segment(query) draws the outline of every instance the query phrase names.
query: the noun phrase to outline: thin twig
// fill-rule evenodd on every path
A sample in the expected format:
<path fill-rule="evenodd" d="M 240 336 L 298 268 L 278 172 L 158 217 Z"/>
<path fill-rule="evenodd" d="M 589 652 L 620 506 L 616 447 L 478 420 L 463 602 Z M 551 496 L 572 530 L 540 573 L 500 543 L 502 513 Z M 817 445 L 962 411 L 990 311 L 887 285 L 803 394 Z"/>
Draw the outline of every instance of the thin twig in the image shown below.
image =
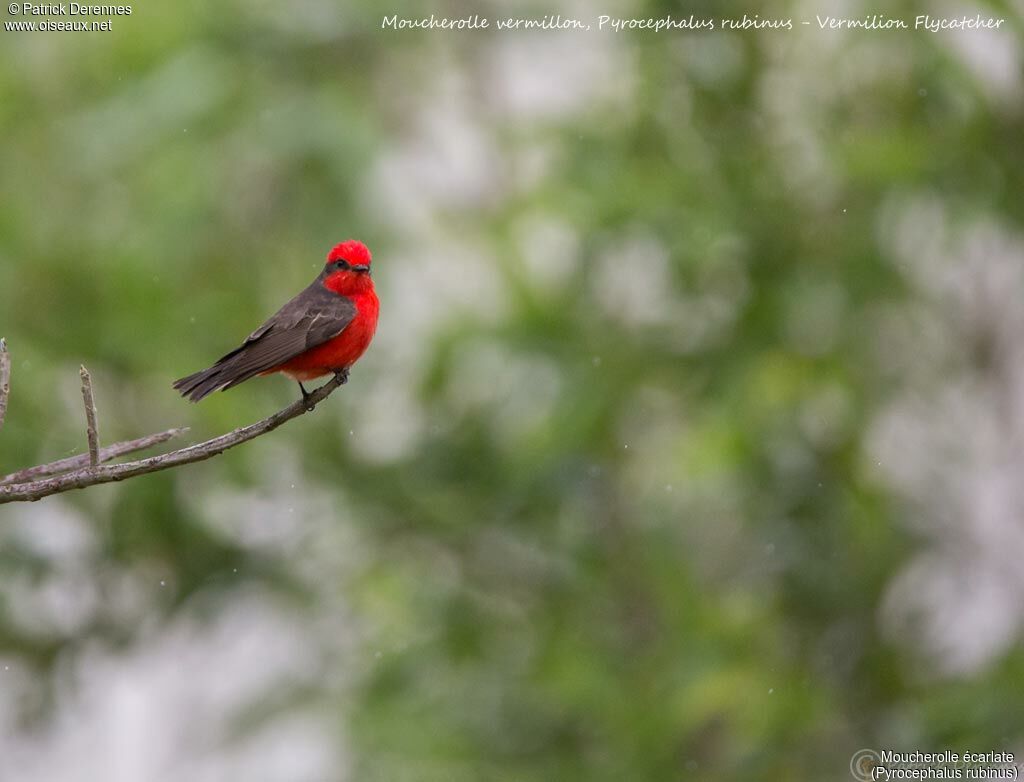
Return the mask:
<path fill-rule="evenodd" d="M 7 409 L 7 405 L 10 388 L 10 357 L 5 339 L 0 337 L 0 427 L 2 427 Z"/>
<path fill-rule="evenodd" d="M 0 477 L 0 486 L 10 484 L 23 483 L 43 477 L 71 471 L 90 464 L 90 458 L 87 452 L 48 463 L 31 467 Z M 187 427 L 170 429 L 162 432 L 131 440 L 120 442 L 101 448 L 99 454 L 99 462 L 104 463 L 120 456 L 139 451 L 164 442 L 187 431 Z"/>
<path fill-rule="evenodd" d="M 82 364 L 80 370 L 80 376 L 82 383 L 81 390 L 86 414 L 88 447 L 90 466 L 95 467 L 99 465 L 99 442 L 97 421 L 90 374 Z"/>
<path fill-rule="evenodd" d="M 238 445 L 270 432 L 293 418 L 310 411 L 347 380 L 347 373 L 340 373 L 302 399 L 261 421 L 204 442 L 164 454 L 135 461 L 95 467 L 85 467 L 66 474 L 25 483 L 0 486 L 0 504 L 18 501 L 35 501 L 44 497 L 74 489 L 112 482 L 208 459 Z"/>

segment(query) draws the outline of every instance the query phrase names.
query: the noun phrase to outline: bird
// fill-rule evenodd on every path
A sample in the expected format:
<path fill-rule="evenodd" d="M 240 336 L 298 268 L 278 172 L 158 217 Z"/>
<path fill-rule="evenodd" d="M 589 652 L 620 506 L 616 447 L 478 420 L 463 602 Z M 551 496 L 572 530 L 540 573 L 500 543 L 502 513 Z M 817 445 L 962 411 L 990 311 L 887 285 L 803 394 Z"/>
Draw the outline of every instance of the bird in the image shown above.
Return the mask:
<path fill-rule="evenodd" d="M 197 402 L 215 391 L 232 388 L 256 376 L 280 372 L 297 381 L 304 401 L 310 396 L 302 382 L 333 374 L 346 383 L 350 367 L 366 352 L 376 330 L 380 308 L 371 273 L 372 254 L 362 242 L 349 239 L 333 246 L 328 254 L 324 268 L 313 282 L 250 334 L 240 346 L 223 356 L 208 368 L 176 380 L 172 386 L 191 401 Z"/>

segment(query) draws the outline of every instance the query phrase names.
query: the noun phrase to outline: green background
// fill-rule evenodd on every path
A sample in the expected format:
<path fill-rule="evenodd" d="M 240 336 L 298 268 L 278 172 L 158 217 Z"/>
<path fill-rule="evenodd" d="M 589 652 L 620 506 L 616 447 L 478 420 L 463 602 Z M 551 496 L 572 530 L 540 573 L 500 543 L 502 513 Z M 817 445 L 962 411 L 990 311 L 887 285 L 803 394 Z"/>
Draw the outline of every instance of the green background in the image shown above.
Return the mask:
<path fill-rule="evenodd" d="M 371 246 L 382 311 L 377 339 L 347 385 L 313 413 L 213 461 L 0 510 L 0 778 L 60 780 L 845 780 L 856 749 L 1012 751 L 1024 760 L 1024 654 L 1021 650 L 1024 472 L 1024 20 L 1005 3 L 980 6 L 982 15 L 1007 18 L 999 32 L 820 31 L 814 5 L 624 3 L 603 8 L 301 3 L 137 3 L 105 33 L 2 33 L 0 52 L 0 329 L 13 354 L 12 397 L 0 438 L 0 474 L 84 450 L 77 366 L 92 370 L 105 444 L 184 424 L 195 442 L 266 416 L 297 397 L 293 382 L 263 378 L 192 407 L 169 384 L 212 362 L 315 276 L 330 245 L 353 236 Z M 551 13 L 567 16 L 794 18 L 795 30 L 730 32 L 495 31 L 494 18 Z M 380 30 L 382 15 L 485 15 L 491 31 Z M 903 3 L 885 13 L 908 19 L 934 10 Z"/>

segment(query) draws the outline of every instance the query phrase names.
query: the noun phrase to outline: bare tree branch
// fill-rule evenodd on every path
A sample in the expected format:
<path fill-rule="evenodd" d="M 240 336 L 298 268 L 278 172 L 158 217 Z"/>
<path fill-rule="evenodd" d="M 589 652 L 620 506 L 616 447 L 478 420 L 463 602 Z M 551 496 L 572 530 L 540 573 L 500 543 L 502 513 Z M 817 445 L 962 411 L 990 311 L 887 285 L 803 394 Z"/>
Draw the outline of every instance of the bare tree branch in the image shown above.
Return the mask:
<path fill-rule="evenodd" d="M 347 371 L 343 371 L 302 399 L 263 420 L 207 441 L 164 454 L 135 461 L 94 467 L 86 466 L 68 473 L 23 483 L 0 485 L 0 504 L 18 501 L 33 501 L 62 492 L 125 479 L 208 459 L 229 449 L 274 430 L 286 422 L 309 411 L 347 381 Z"/>
<path fill-rule="evenodd" d="M 80 376 L 82 383 L 81 389 L 85 410 L 87 425 L 88 452 L 90 466 L 95 467 L 99 464 L 99 446 L 98 429 L 96 417 L 96 410 L 92 390 L 91 377 L 87 369 L 81 364 L 80 369 Z"/>
<path fill-rule="evenodd" d="M 8 398 L 10 390 L 10 357 L 5 339 L 0 337 L 0 427 L 2 427 L 6 413 Z"/>
<path fill-rule="evenodd" d="M 0 486 L 31 481 L 43 477 L 71 471 L 90 464 L 90 458 L 87 452 L 48 463 L 26 468 L 0 477 Z M 171 429 L 143 437 L 117 443 L 101 448 L 99 454 L 99 462 L 103 463 L 123 455 L 143 450 L 164 442 L 187 431 L 188 427 Z"/>

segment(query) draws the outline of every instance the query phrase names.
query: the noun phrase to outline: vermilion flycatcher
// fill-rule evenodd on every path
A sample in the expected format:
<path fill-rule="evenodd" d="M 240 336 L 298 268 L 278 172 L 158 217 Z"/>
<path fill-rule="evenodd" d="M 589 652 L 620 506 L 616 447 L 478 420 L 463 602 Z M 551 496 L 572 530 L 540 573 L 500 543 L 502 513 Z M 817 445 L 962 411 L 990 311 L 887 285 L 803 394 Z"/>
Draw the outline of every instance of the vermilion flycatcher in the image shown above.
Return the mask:
<path fill-rule="evenodd" d="M 241 346 L 222 357 L 212 367 L 175 381 L 174 387 L 195 403 L 214 391 L 231 388 L 255 376 L 281 372 L 298 381 L 304 399 L 308 394 L 301 382 L 330 374 L 347 376 L 349 367 L 364 353 L 371 341 L 377 325 L 379 306 L 370 271 L 371 253 L 360 241 L 350 240 L 337 245 L 328 253 L 326 265 L 314 282 L 285 305 L 262 325 L 250 334 Z"/>

